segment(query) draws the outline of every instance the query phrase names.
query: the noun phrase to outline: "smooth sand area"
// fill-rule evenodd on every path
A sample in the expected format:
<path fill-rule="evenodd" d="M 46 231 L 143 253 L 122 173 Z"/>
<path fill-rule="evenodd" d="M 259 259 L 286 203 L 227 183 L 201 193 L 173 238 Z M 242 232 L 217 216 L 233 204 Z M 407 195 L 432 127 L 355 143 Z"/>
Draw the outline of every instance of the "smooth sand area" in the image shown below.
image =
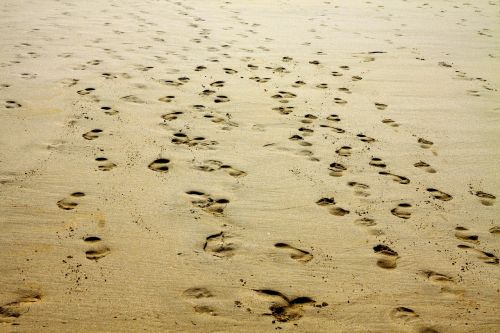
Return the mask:
<path fill-rule="evenodd" d="M 343 0 L 322 1 L 296 0 L 84 0 L 0 0 L 0 332 L 208 332 L 500 332 L 500 142 L 500 50 L 499 1 Z"/>

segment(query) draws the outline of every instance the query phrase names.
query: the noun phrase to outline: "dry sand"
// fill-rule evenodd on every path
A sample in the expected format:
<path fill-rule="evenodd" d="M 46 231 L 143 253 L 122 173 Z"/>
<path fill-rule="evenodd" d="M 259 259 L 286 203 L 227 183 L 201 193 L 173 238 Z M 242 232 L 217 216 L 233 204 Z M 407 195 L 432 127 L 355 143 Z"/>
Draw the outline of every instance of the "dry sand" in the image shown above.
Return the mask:
<path fill-rule="evenodd" d="M 500 332 L 500 275 L 499 170 L 500 99 L 498 1 L 332 1 L 196 0 L 188 1 L 118 0 L 104 1 L 2 0 L 0 6 L 0 213 L 0 330 L 7 332 L 273 332 L 277 330 L 296 332 Z"/>

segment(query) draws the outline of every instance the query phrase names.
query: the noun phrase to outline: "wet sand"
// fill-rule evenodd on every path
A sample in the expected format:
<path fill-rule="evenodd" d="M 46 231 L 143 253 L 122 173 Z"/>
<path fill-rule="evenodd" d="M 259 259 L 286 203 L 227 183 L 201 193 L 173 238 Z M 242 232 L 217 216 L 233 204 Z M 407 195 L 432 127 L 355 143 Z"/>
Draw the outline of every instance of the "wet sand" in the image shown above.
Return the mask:
<path fill-rule="evenodd" d="M 500 185 L 500 130 L 498 2 L 481 0 L 468 3 L 445 1 L 184 1 L 3 1 L 0 5 L 0 286 L 0 332 L 276 332 L 500 332 L 499 305 L 500 210 L 498 200 Z"/>

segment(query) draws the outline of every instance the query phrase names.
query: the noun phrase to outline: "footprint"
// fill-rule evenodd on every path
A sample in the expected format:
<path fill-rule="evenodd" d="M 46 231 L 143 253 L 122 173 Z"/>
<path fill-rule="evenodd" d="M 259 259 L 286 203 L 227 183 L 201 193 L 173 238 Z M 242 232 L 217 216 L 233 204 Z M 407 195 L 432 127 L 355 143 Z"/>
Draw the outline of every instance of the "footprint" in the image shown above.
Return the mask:
<path fill-rule="evenodd" d="M 399 127 L 399 124 L 394 121 L 394 120 L 387 118 L 382 120 L 382 123 L 386 124 L 392 127 Z"/>
<path fill-rule="evenodd" d="M 497 197 L 492 194 L 487 193 L 482 191 L 476 191 L 475 194 L 480 200 L 481 203 L 486 206 L 492 206 L 494 203 L 496 198 Z"/>
<path fill-rule="evenodd" d="M 423 170 L 429 173 L 436 173 L 436 170 L 433 168 L 428 164 L 422 161 L 420 161 L 416 163 L 415 162 L 414 167 L 415 167 Z"/>
<path fill-rule="evenodd" d="M 468 245 L 463 244 L 459 244 L 457 247 L 461 249 L 470 250 L 472 250 L 479 254 L 479 259 L 485 263 L 490 264 L 498 265 L 500 261 L 498 257 L 497 257 L 492 253 L 476 249 Z"/>
<path fill-rule="evenodd" d="M 348 182 L 347 185 L 354 188 L 355 190 L 355 194 L 359 196 L 366 197 L 370 196 L 370 192 L 369 194 L 366 190 L 367 190 L 371 187 L 370 186 L 362 183 L 356 182 L 350 181 L 352 182 Z"/>
<path fill-rule="evenodd" d="M 85 88 L 85 89 L 77 91 L 78 94 L 83 96 L 86 95 L 90 94 L 93 91 L 95 91 L 95 88 Z"/>
<path fill-rule="evenodd" d="M 290 257 L 295 260 L 305 263 L 310 261 L 313 259 L 313 255 L 310 252 L 296 248 L 285 243 L 276 243 L 274 246 L 277 248 L 288 250 L 290 253 Z"/>
<path fill-rule="evenodd" d="M 302 296 L 291 299 L 280 292 L 269 289 L 252 289 L 256 292 L 270 301 L 272 304 L 268 309 L 272 312 L 262 314 L 268 316 L 273 316 L 276 321 L 283 322 L 296 321 L 303 317 L 304 312 L 303 307 L 307 305 L 313 305 L 317 302 L 311 298 L 306 296 Z M 322 306 L 326 306 L 328 303 L 322 303 Z"/>
<path fill-rule="evenodd" d="M 347 101 L 341 98 L 337 97 L 334 98 L 334 103 L 341 105 L 347 104 Z"/>
<path fill-rule="evenodd" d="M 433 188 L 427 188 L 427 191 L 431 194 L 434 199 L 437 199 L 443 201 L 449 201 L 453 199 L 454 198 L 450 195 L 446 193 Z"/>
<path fill-rule="evenodd" d="M 212 292 L 210 292 L 207 288 L 199 287 L 195 287 L 187 289 L 181 294 L 185 297 L 198 299 L 203 298 L 209 298 L 214 296 Z"/>
<path fill-rule="evenodd" d="M 222 103 L 229 102 L 230 100 L 227 96 L 223 95 L 219 95 L 214 99 L 214 103 Z"/>
<path fill-rule="evenodd" d="M 359 218 L 354 221 L 355 224 L 366 227 L 369 227 L 377 225 L 377 224 L 374 219 L 367 217 L 362 217 L 364 218 Z"/>
<path fill-rule="evenodd" d="M 430 270 L 424 270 L 420 272 L 423 275 L 432 282 L 438 284 L 454 283 L 455 282 L 453 278 L 444 274 L 438 273 L 434 271 Z"/>
<path fill-rule="evenodd" d="M 120 98 L 122 100 L 128 102 L 139 104 L 144 104 L 145 102 L 145 101 L 138 97 L 133 95 L 128 95 Z"/>
<path fill-rule="evenodd" d="M 210 85 L 210 86 L 215 87 L 223 87 L 225 82 L 223 81 L 214 81 L 216 82 L 212 82 Z"/>
<path fill-rule="evenodd" d="M 397 207 L 392 209 L 391 212 L 394 216 L 404 219 L 409 219 L 411 216 L 410 207 L 411 209 L 412 205 L 407 203 L 399 203 Z"/>
<path fill-rule="evenodd" d="M 38 302 L 42 300 L 42 296 L 41 292 L 34 290 L 20 290 L 16 293 L 19 295 L 15 301 L 4 304 L 0 306 L 0 323 L 12 323 L 18 318 L 29 311 L 30 305 Z"/>
<path fill-rule="evenodd" d="M 86 195 L 82 192 L 73 192 L 70 196 L 69 198 L 65 198 L 58 201 L 57 204 L 58 207 L 64 210 L 71 210 L 75 209 L 78 205 L 79 204 L 75 198 L 85 197 L 84 196 Z"/>
<path fill-rule="evenodd" d="M 285 107 L 281 106 L 280 107 L 276 107 L 271 110 L 277 111 L 282 114 L 285 115 L 287 115 L 293 112 L 294 108 L 295 107 L 289 106 Z"/>
<path fill-rule="evenodd" d="M 336 153 L 341 156 L 347 157 L 351 155 L 351 152 L 352 148 L 348 146 L 342 146 L 342 147 L 336 150 Z"/>
<path fill-rule="evenodd" d="M 376 167 L 383 168 L 387 167 L 386 166 L 386 164 L 384 162 L 383 163 L 381 158 L 373 157 L 369 163 L 369 165 Z"/>
<path fill-rule="evenodd" d="M 456 230 L 455 235 L 456 238 L 461 240 L 464 241 L 477 244 L 478 242 L 479 244 L 479 237 L 476 235 L 472 235 L 465 231 L 469 231 L 468 230 L 467 228 L 458 226 L 454 229 Z"/>
<path fill-rule="evenodd" d="M 406 323 L 409 322 L 416 320 L 419 316 L 415 311 L 410 308 L 406 307 L 398 307 L 390 311 L 390 317 L 394 320 L 402 321 Z"/>
<path fill-rule="evenodd" d="M 109 161 L 108 160 L 107 158 L 103 157 L 97 157 L 95 160 L 99 162 L 98 169 L 102 171 L 109 171 L 116 167 L 118 166 L 116 164 Z"/>
<path fill-rule="evenodd" d="M 178 119 L 179 115 L 183 114 L 183 112 L 179 111 L 176 111 L 172 112 L 162 115 L 162 118 L 167 121 L 171 121 L 177 119 Z"/>
<path fill-rule="evenodd" d="M 8 109 L 19 108 L 22 106 L 21 104 L 13 100 L 8 100 L 4 102 L 4 107 Z"/>
<path fill-rule="evenodd" d="M 378 259 L 377 261 L 377 265 L 382 268 L 387 269 L 393 269 L 397 267 L 397 263 L 396 262 L 398 258 L 398 253 L 387 246 L 382 244 L 380 244 L 373 247 L 374 252 L 383 256 L 383 257 Z"/>
<path fill-rule="evenodd" d="M 83 135 L 81 136 L 87 140 L 93 140 L 98 138 L 103 131 L 104 130 L 98 129 L 92 129 L 92 130 L 83 134 Z"/>
<path fill-rule="evenodd" d="M 382 171 L 378 173 L 381 175 L 387 175 L 392 177 L 394 181 L 399 183 L 402 184 L 409 184 L 410 182 L 411 181 L 407 178 L 403 176 L 396 175 L 388 172 Z"/>
<path fill-rule="evenodd" d="M 370 143 L 376 141 L 375 139 L 367 136 L 363 134 L 357 134 L 356 136 L 361 140 L 359 141 Z"/>
<path fill-rule="evenodd" d="M 342 173 L 348 169 L 343 165 L 339 163 L 333 162 L 335 163 L 331 163 L 329 168 L 330 172 L 330 176 L 339 177 L 340 177 L 344 174 Z"/>
<path fill-rule="evenodd" d="M 169 103 L 176 98 L 174 97 L 176 96 L 170 95 L 166 95 L 168 96 L 164 96 L 158 99 L 158 101 L 165 102 L 165 103 Z"/>
<path fill-rule="evenodd" d="M 221 232 L 216 234 L 210 235 L 207 237 L 204 245 L 203 250 L 210 253 L 214 256 L 219 257 L 223 257 L 225 258 L 233 256 L 236 248 L 235 244 L 230 241 L 231 237 L 224 233 L 225 232 Z"/>
<path fill-rule="evenodd" d="M 422 148 L 426 149 L 430 148 L 433 144 L 433 142 L 422 138 L 419 138 L 417 142 L 419 143 Z"/>
<path fill-rule="evenodd" d="M 149 164 L 148 167 L 151 170 L 158 172 L 167 172 L 169 171 L 169 167 L 168 165 L 170 162 L 170 160 L 165 158 L 158 158 Z"/>
<path fill-rule="evenodd" d="M 86 256 L 87 259 L 96 261 L 106 256 L 110 253 L 110 248 L 105 245 L 102 242 L 101 238 L 97 236 L 88 236 L 83 239 L 85 243 L 90 244 L 91 248 L 85 252 Z"/>
<path fill-rule="evenodd" d="M 102 109 L 104 113 L 108 115 L 114 115 L 120 112 L 112 108 L 107 106 L 103 106 L 102 108 L 101 106 L 101 111 Z"/>
<path fill-rule="evenodd" d="M 335 114 L 330 114 L 332 115 L 329 115 L 326 119 L 331 121 L 340 122 L 341 120 L 339 116 Z"/>
<path fill-rule="evenodd" d="M 222 216 L 225 209 L 230 200 L 223 198 L 215 199 L 204 193 L 199 191 L 189 191 L 185 193 L 195 198 L 190 202 L 195 206 L 200 208 L 207 212 L 212 214 L 216 216 Z"/>
<path fill-rule="evenodd" d="M 388 106 L 388 105 L 381 103 L 375 102 L 374 104 L 377 109 L 380 110 L 385 110 Z"/>

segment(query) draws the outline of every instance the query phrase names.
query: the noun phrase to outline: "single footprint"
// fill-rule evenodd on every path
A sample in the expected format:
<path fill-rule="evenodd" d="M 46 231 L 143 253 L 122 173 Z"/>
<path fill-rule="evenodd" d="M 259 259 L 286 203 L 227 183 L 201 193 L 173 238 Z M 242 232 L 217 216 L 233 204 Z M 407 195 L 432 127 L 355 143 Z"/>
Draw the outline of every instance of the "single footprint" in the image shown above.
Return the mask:
<path fill-rule="evenodd" d="M 100 162 L 98 165 L 98 169 L 102 171 L 109 171 L 118 166 L 115 163 L 111 162 L 105 157 L 98 157 L 94 159 L 99 162 Z"/>
<path fill-rule="evenodd" d="M 310 261 L 313 259 L 313 255 L 310 252 L 296 248 L 288 244 L 279 242 L 281 243 L 276 243 L 274 246 L 277 248 L 288 250 L 290 253 L 290 257 L 295 260 L 305 263 Z"/>
<path fill-rule="evenodd" d="M 176 97 L 172 95 L 169 95 L 161 97 L 157 100 L 163 102 L 168 103 L 172 102 L 175 98 Z"/>
<path fill-rule="evenodd" d="M 351 155 L 351 152 L 352 148 L 348 146 L 343 146 L 335 151 L 340 156 L 342 156 L 347 157 Z"/>
<path fill-rule="evenodd" d="M 138 104 L 142 104 L 146 102 L 145 101 L 138 97 L 133 95 L 128 95 L 120 98 L 120 99 L 124 101 Z"/>
<path fill-rule="evenodd" d="M 195 198 L 190 202 L 195 206 L 200 208 L 207 212 L 212 214 L 216 216 L 222 216 L 225 209 L 230 200 L 223 198 L 215 199 L 204 193 L 199 191 L 189 191 L 185 193 Z"/>
<path fill-rule="evenodd" d="M 171 121 L 177 119 L 178 119 L 179 115 L 183 114 L 183 112 L 179 111 L 176 111 L 172 112 L 162 115 L 162 118 L 167 121 Z"/>
<path fill-rule="evenodd" d="M 219 95 L 214 99 L 214 103 L 222 103 L 229 102 L 230 100 L 227 96 L 223 95 Z"/>
<path fill-rule="evenodd" d="M 416 163 L 415 162 L 414 167 L 415 167 L 423 170 L 429 173 L 436 173 L 436 170 L 429 165 L 429 164 L 422 161 L 420 161 Z"/>
<path fill-rule="evenodd" d="M 262 314 L 268 316 L 273 316 L 276 321 L 283 322 L 295 321 L 303 317 L 303 306 L 308 305 L 313 305 L 317 302 L 311 298 L 306 296 L 302 296 L 291 299 L 280 292 L 269 289 L 252 289 L 273 304 L 268 308 L 272 312 Z M 327 306 L 327 303 L 322 303 L 322 306 Z"/>
<path fill-rule="evenodd" d="M 417 142 L 419 143 L 422 148 L 426 149 L 430 148 L 433 144 L 433 142 L 425 139 L 423 138 L 419 138 Z"/>
<path fill-rule="evenodd" d="M 388 172 L 382 171 L 379 172 L 380 175 L 384 175 L 391 176 L 394 181 L 399 183 L 402 184 L 409 184 L 410 182 L 411 181 L 407 178 L 403 176 L 396 175 Z"/>
<path fill-rule="evenodd" d="M 110 253 L 110 248 L 105 245 L 102 242 L 101 238 L 97 236 L 88 236 L 83 239 L 85 243 L 91 245 L 90 249 L 85 252 L 86 258 L 90 260 L 94 260 L 96 261 L 106 256 Z"/>
<path fill-rule="evenodd" d="M 398 307 L 393 309 L 390 313 L 390 317 L 394 320 L 405 322 L 405 323 L 410 322 L 415 320 L 420 317 L 419 316 L 413 309 L 406 307 Z"/>
<path fill-rule="evenodd" d="M 397 123 L 393 120 L 389 118 L 387 118 L 382 120 L 382 123 L 386 124 L 392 127 L 399 127 L 399 124 Z"/>
<path fill-rule="evenodd" d="M 100 110 L 104 110 L 102 111 L 107 115 L 114 115 L 118 113 L 119 113 L 119 111 L 112 108 L 113 107 L 104 106 L 100 108 L 102 109 Z"/>
<path fill-rule="evenodd" d="M 377 224 L 373 218 L 367 217 L 361 217 L 363 218 L 359 218 L 354 221 L 355 224 L 366 227 L 369 227 L 377 225 Z"/>
<path fill-rule="evenodd" d="M 82 95 L 87 95 L 91 93 L 93 91 L 95 91 L 95 88 L 85 88 L 85 89 L 77 91 L 78 94 L 84 96 Z"/>
<path fill-rule="evenodd" d="M 496 198 L 497 197 L 492 194 L 487 193 L 482 191 L 476 191 L 475 194 L 480 200 L 481 203 L 486 206 L 492 206 L 494 203 Z"/>
<path fill-rule="evenodd" d="M 497 257 L 492 253 L 476 249 L 468 245 L 463 244 L 459 244 L 457 247 L 461 249 L 470 250 L 472 250 L 479 254 L 479 259 L 485 263 L 490 264 L 498 265 L 500 261 L 498 257 Z"/>
<path fill-rule="evenodd" d="M 385 110 L 388 106 L 388 105 L 381 103 L 376 102 L 374 103 L 376 108 L 379 110 Z"/>
<path fill-rule="evenodd" d="M 149 164 L 148 167 L 151 170 L 158 172 L 167 172 L 169 171 L 169 167 L 168 165 L 170 162 L 170 160 L 166 158 L 158 158 Z"/>
<path fill-rule="evenodd" d="M 8 100 L 4 102 L 4 107 L 8 109 L 19 108 L 22 106 L 21 104 L 13 100 Z"/>
<path fill-rule="evenodd" d="M 0 306 L 0 323 L 13 323 L 18 318 L 29 311 L 29 306 L 42 300 L 42 296 L 41 292 L 34 290 L 20 290 L 17 292 L 18 296 L 14 301 L 4 304 Z"/>
<path fill-rule="evenodd" d="M 384 168 L 386 167 L 386 165 L 383 161 L 382 163 L 382 159 L 377 157 L 373 157 L 368 164 L 375 167 Z"/>
<path fill-rule="evenodd" d="M 431 194 L 434 199 L 437 199 L 443 201 L 449 201 L 453 199 L 454 198 L 450 195 L 446 193 L 436 189 L 432 188 L 427 188 L 427 191 Z"/>
<path fill-rule="evenodd" d="M 82 133 L 82 137 L 86 139 L 87 140 L 93 140 L 98 138 L 103 131 L 104 130 L 98 129 L 92 129 L 92 130 L 83 134 Z"/>
<path fill-rule="evenodd" d="M 393 269 L 397 267 L 397 263 L 396 262 L 398 258 L 398 253 L 387 246 L 382 244 L 377 245 L 373 247 L 374 252 L 378 254 L 383 256 L 384 257 L 378 259 L 377 262 L 377 266 L 378 266 L 385 269 Z"/>
<path fill-rule="evenodd" d="M 394 216 L 404 219 L 408 219 L 411 217 L 411 213 L 410 209 L 412 206 L 411 204 L 405 203 L 399 203 L 397 207 L 392 209 L 391 212 Z"/>
<path fill-rule="evenodd" d="M 236 248 L 236 245 L 230 241 L 232 237 L 223 232 L 207 236 L 203 248 L 203 250 L 210 253 L 215 256 L 220 257 L 225 257 L 225 258 L 233 256 Z"/>
<path fill-rule="evenodd" d="M 370 186 L 362 183 L 351 181 L 352 182 L 348 182 L 347 185 L 355 189 L 355 194 L 359 196 L 366 197 L 370 196 L 370 194 L 367 190 L 371 187 Z"/>
<path fill-rule="evenodd" d="M 201 298 L 209 298 L 214 296 L 213 293 L 206 288 L 200 287 L 195 287 L 187 289 L 181 294 L 185 297 L 190 298 L 200 299 Z"/>
<path fill-rule="evenodd" d="M 475 244 L 479 243 L 479 238 L 477 235 L 469 234 L 471 233 L 467 231 L 470 229 L 464 227 L 458 226 L 454 229 L 456 230 L 455 235 L 456 238 L 466 242 L 475 243 Z"/>
<path fill-rule="evenodd" d="M 58 207 L 64 210 L 70 210 L 75 209 L 78 205 L 79 203 L 73 198 L 78 198 L 83 197 L 86 195 L 82 192 L 73 192 L 70 196 L 69 198 L 65 198 L 58 201 L 57 204 Z"/>
<path fill-rule="evenodd" d="M 374 138 L 372 138 L 360 133 L 360 134 L 355 135 L 363 142 L 365 142 L 370 143 L 376 141 Z"/>
<path fill-rule="evenodd" d="M 347 168 L 343 165 L 339 163 L 333 162 L 335 163 L 331 163 L 329 167 L 330 172 L 330 176 L 339 177 L 343 175 L 343 172 L 347 170 Z"/>

